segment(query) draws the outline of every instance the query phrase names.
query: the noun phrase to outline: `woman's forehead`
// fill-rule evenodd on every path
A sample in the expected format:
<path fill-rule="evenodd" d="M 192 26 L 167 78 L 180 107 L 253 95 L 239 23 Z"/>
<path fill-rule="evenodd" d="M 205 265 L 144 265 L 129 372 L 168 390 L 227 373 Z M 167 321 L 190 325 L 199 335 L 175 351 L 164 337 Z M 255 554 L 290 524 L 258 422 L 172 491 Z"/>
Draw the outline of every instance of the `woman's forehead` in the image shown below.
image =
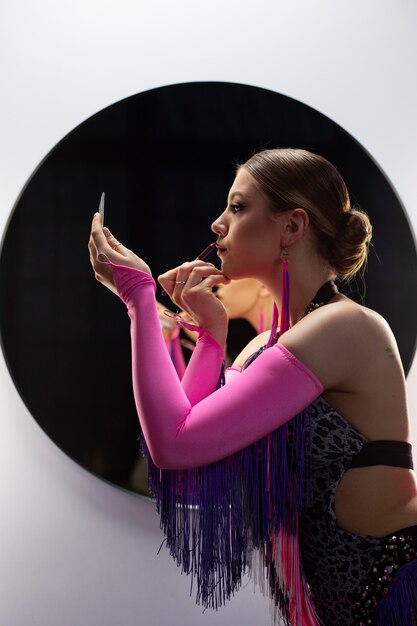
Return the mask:
<path fill-rule="evenodd" d="M 255 180 L 251 174 L 242 166 L 238 171 L 231 188 L 229 192 L 229 198 L 231 201 L 234 197 L 241 196 L 247 199 L 254 199 L 258 197 L 263 194 L 258 187 Z"/>

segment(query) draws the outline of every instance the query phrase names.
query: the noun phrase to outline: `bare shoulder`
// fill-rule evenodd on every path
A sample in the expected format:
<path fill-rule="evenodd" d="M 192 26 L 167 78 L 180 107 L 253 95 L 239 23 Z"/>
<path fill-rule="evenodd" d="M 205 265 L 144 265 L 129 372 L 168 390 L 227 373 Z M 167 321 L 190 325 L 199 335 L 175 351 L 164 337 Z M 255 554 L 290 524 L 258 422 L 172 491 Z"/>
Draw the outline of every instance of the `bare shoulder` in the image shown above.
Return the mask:
<path fill-rule="evenodd" d="M 357 347 L 363 345 L 365 338 L 368 349 L 370 343 L 390 340 L 394 340 L 392 332 L 386 320 L 376 312 L 342 296 L 339 300 L 318 309 L 301 320 L 282 337 L 282 342 L 289 350 L 291 344 L 295 347 L 308 346 L 317 349 L 324 346 L 346 349 L 350 346 L 340 346 L 346 343 L 353 344 Z"/>
<path fill-rule="evenodd" d="M 269 338 L 270 333 L 269 331 L 265 331 L 252 339 L 241 352 L 234 361 L 233 366 L 241 368 L 249 357 L 266 344 Z"/>
<path fill-rule="evenodd" d="M 285 334 L 280 341 L 298 358 L 317 375 L 326 388 L 339 387 L 347 387 L 355 377 L 365 374 L 370 365 L 384 358 L 388 358 L 400 362 L 397 345 L 391 329 L 385 319 L 374 311 L 362 306 L 341 295 L 339 299 L 313 312 L 298 323 Z"/>

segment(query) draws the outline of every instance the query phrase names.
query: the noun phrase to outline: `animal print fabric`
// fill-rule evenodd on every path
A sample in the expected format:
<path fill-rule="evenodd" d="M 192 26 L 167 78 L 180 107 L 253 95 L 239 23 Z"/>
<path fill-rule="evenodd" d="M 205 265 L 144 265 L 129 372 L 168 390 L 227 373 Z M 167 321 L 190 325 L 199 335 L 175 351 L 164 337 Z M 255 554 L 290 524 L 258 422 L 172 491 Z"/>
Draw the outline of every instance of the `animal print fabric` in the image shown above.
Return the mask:
<path fill-rule="evenodd" d="M 380 553 L 384 539 L 368 536 L 351 534 L 341 529 L 337 524 L 334 506 L 336 490 L 354 455 L 360 451 L 365 439 L 321 397 L 310 406 L 311 415 L 309 443 L 311 450 L 310 502 L 306 502 L 300 518 L 300 544 L 304 570 L 318 615 L 324 626 L 353 626 L 355 622 L 353 614 L 355 601 L 374 561 Z"/>

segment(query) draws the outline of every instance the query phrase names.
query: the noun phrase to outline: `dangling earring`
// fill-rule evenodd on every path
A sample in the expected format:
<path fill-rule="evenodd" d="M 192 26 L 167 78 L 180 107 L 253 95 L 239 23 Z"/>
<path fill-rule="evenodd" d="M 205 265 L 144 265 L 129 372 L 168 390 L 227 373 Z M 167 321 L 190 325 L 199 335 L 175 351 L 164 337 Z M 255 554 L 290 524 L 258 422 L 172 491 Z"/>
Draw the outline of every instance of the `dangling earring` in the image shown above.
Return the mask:
<path fill-rule="evenodd" d="M 282 299 L 280 319 L 280 327 L 279 336 L 280 336 L 289 329 L 290 324 L 289 323 L 290 318 L 289 311 L 289 288 L 288 253 L 288 249 L 285 248 L 282 252 L 281 256 L 282 264 Z M 276 303 L 274 302 L 272 326 L 270 336 L 265 348 L 268 348 L 275 344 L 277 340 L 277 332 L 279 317 Z"/>
<path fill-rule="evenodd" d="M 289 273 L 288 268 L 288 249 L 285 248 L 282 252 L 281 258 L 282 260 L 282 296 L 281 315 L 280 336 L 284 333 L 289 329 L 290 325 L 290 314 L 289 310 L 290 298 Z"/>
<path fill-rule="evenodd" d="M 265 324 L 264 319 L 264 309 L 262 305 L 261 306 L 259 312 L 258 330 L 258 334 L 264 332 L 264 328 Z"/>

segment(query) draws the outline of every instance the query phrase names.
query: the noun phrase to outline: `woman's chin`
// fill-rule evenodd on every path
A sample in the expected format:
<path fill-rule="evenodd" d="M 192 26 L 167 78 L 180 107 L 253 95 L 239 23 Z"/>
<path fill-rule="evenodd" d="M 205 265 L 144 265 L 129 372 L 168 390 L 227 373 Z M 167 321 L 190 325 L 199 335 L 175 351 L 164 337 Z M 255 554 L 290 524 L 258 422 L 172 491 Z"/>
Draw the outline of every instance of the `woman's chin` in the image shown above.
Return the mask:
<path fill-rule="evenodd" d="M 236 280 L 240 279 L 247 278 L 249 277 L 247 273 L 226 263 L 222 263 L 221 270 L 224 275 L 229 279 L 232 280 Z"/>

